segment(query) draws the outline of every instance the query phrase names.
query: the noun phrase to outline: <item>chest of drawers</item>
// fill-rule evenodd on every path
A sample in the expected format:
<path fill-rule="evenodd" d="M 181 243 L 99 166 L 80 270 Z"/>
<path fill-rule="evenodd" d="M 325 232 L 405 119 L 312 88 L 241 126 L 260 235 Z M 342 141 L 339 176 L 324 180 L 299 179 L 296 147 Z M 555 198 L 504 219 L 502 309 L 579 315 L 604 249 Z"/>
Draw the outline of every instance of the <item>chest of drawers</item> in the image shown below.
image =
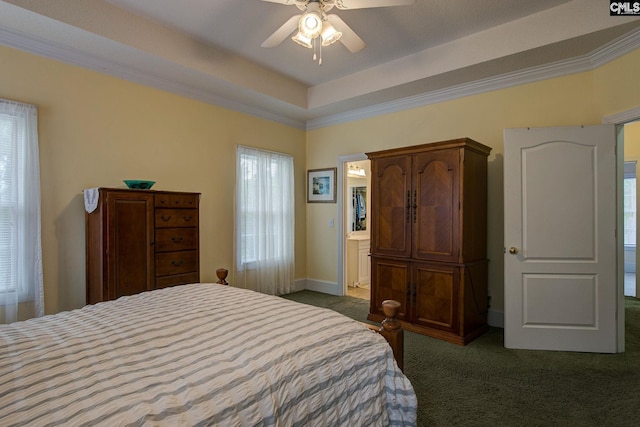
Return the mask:
<path fill-rule="evenodd" d="M 174 285 L 199 282 L 199 193 L 192 193 L 100 188 L 98 206 L 93 212 L 86 214 L 87 286 L 87 303 L 91 304 L 145 291 Z"/>

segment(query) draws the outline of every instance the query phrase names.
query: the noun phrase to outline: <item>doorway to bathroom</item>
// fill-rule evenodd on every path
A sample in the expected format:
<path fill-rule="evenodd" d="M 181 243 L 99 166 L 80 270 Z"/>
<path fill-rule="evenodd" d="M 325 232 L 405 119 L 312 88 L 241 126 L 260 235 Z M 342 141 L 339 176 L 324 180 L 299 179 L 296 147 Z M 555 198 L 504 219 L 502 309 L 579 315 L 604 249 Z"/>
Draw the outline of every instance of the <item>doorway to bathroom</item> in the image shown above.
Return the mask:
<path fill-rule="evenodd" d="M 343 195 L 343 228 L 344 232 L 343 255 L 345 294 L 353 297 L 370 300 L 370 259 L 369 255 L 370 243 L 370 217 L 368 209 L 370 202 L 370 160 L 366 159 L 345 162 L 343 173 L 344 180 Z"/>

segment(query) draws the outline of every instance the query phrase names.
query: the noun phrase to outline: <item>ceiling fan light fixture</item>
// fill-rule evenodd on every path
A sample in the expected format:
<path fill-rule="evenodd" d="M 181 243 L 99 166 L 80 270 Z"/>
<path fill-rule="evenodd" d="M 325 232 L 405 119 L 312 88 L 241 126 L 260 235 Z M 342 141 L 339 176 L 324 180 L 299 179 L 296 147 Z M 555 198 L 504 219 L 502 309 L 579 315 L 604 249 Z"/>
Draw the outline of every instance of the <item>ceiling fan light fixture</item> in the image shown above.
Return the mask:
<path fill-rule="evenodd" d="M 301 32 L 299 31 L 295 36 L 291 37 L 292 40 L 298 44 L 304 47 L 308 48 L 312 48 L 312 42 L 311 44 L 312 39 L 306 36 Z"/>
<path fill-rule="evenodd" d="M 322 30 L 322 20 L 320 16 L 314 13 L 306 13 L 301 17 L 299 25 L 299 29 L 303 34 L 309 38 L 314 38 L 318 36 Z"/>
<path fill-rule="evenodd" d="M 342 33 L 336 30 L 330 23 L 325 21 L 323 27 L 321 34 L 322 40 L 322 46 L 328 46 L 336 42 L 342 37 Z"/>
<path fill-rule="evenodd" d="M 319 36 L 323 28 L 323 21 L 322 12 L 319 3 L 310 3 L 307 8 L 307 10 L 300 19 L 299 24 L 299 31 L 305 35 L 308 39 L 313 39 Z"/>

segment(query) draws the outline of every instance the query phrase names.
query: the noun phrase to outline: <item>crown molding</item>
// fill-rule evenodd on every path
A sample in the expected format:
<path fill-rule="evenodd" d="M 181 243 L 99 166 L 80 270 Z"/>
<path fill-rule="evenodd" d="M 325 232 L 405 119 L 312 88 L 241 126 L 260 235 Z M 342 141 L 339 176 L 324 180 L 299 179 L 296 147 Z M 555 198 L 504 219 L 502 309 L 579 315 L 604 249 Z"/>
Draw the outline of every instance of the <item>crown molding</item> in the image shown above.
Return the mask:
<path fill-rule="evenodd" d="M 535 82 L 593 70 L 634 50 L 640 48 L 640 30 L 620 38 L 586 55 L 574 58 L 489 78 L 479 80 L 467 83 L 375 105 L 342 113 L 309 120 L 307 122 L 306 129 L 311 130 L 369 118 L 465 97 Z M 640 115 L 635 115 L 636 120 Z"/>
<path fill-rule="evenodd" d="M 640 120 L 640 107 L 636 107 L 636 108 L 606 116 L 603 119 L 602 124 L 622 124 L 634 121 Z"/>
<path fill-rule="evenodd" d="M 588 55 L 590 61 L 594 69 L 625 55 L 640 47 L 640 31 L 635 31 L 625 35 L 597 49 Z"/>
<path fill-rule="evenodd" d="M 116 63 L 80 50 L 76 49 L 47 40 L 29 36 L 23 33 L 0 27 L 0 44 L 68 64 L 92 70 L 98 72 L 155 88 L 241 113 L 276 122 L 299 129 L 305 129 L 305 121 L 296 119 L 273 113 L 268 110 L 225 98 L 175 81 L 160 74 L 138 69 L 128 64 Z"/>
<path fill-rule="evenodd" d="M 85 68 L 170 92 L 234 111 L 304 130 L 312 130 L 406 110 L 455 99 L 577 73 L 591 71 L 640 47 L 640 30 L 628 34 L 588 54 L 578 57 L 450 87 L 332 115 L 306 120 L 294 118 L 272 112 L 265 108 L 252 106 L 240 101 L 235 101 L 201 89 L 177 82 L 169 76 L 138 69 L 130 64 L 115 63 L 98 56 L 44 39 L 30 36 L 22 32 L 0 28 L 0 43 L 4 45 L 59 61 Z"/>

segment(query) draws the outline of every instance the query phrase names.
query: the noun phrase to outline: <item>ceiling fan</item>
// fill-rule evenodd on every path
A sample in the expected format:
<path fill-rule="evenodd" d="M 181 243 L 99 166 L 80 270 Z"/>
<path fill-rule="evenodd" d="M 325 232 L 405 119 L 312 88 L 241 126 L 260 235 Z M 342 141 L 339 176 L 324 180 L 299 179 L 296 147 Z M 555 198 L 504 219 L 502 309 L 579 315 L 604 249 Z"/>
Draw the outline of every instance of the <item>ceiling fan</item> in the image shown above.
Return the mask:
<path fill-rule="evenodd" d="M 354 53 L 363 49 L 367 45 L 338 15 L 326 13 L 335 7 L 342 10 L 408 5 L 413 4 L 416 0 L 261 0 L 269 2 L 287 5 L 294 5 L 304 13 L 293 16 L 263 42 L 260 46 L 269 48 L 277 46 L 297 29 L 297 33 L 291 39 L 300 45 L 309 48 L 314 48 L 314 60 L 318 59 L 315 53 L 316 43 L 320 41 L 320 46 L 328 46 L 339 40 L 350 51 Z M 323 61 L 320 55 L 319 64 Z"/>

